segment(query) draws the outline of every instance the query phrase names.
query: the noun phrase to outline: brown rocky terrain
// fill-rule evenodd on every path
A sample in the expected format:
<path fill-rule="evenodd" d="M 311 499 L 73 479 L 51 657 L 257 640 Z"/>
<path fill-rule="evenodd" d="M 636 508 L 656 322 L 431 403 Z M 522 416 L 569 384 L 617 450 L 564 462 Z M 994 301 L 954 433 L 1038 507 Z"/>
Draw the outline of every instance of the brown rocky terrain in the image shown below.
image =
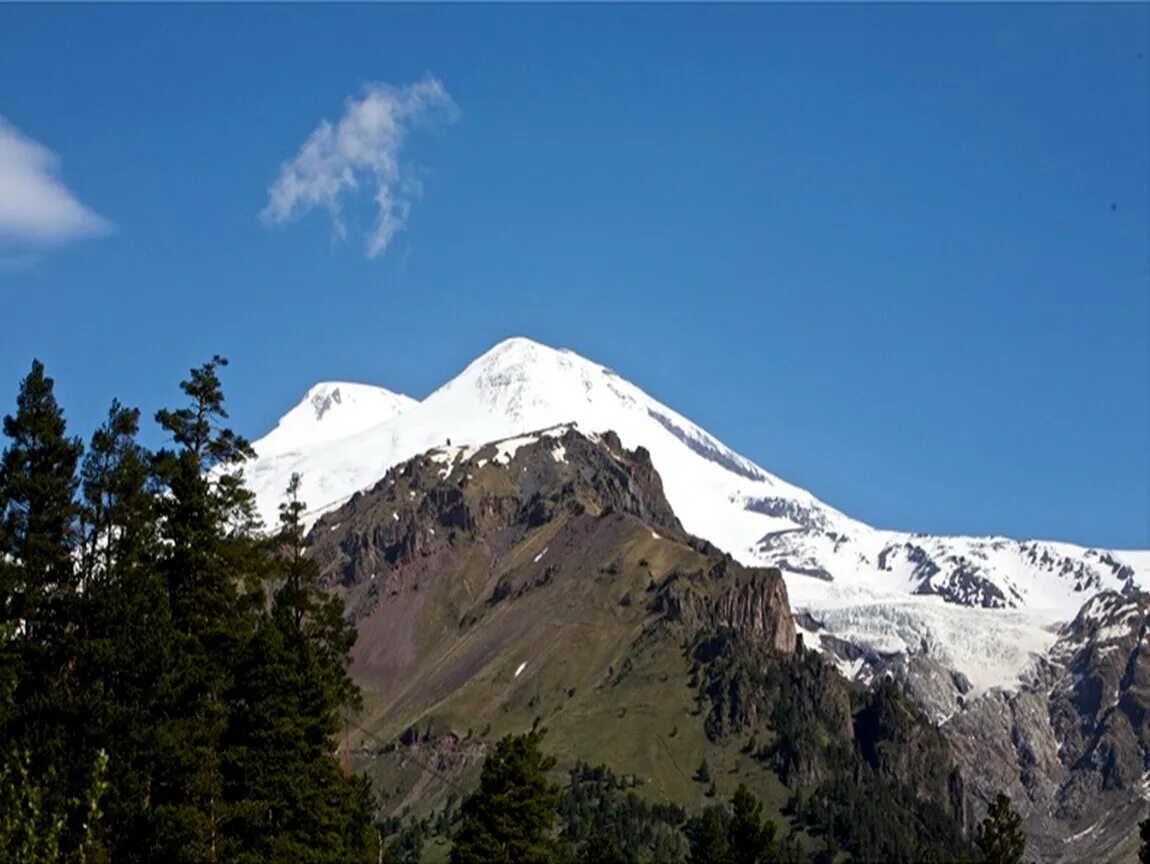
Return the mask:
<path fill-rule="evenodd" d="M 590 436 L 563 426 L 514 442 L 498 442 L 479 448 L 442 447 L 396 467 L 376 485 L 318 521 L 309 535 L 310 552 L 333 589 L 342 592 L 359 632 L 352 671 L 368 695 L 361 723 L 376 742 L 404 739 L 413 744 L 450 738 L 466 744 L 529 727 L 538 717 L 549 726 L 549 743 L 560 755 L 611 762 L 617 770 L 646 776 L 657 794 L 693 801 L 701 793 L 690 776 L 711 745 L 703 734 L 682 642 L 702 629 L 727 629 L 780 656 L 794 651 L 795 633 L 783 580 L 776 570 L 745 568 L 704 541 L 686 535 L 663 495 L 660 479 L 643 448 L 627 452 L 614 435 Z M 755 775 L 770 773 L 755 765 L 746 766 Z"/>
<path fill-rule="evenodd" d="M 687 535 L 672 510 L 645 449 L 625 450 L 614 434 L 588 435 L 573 427 L 558 427 L 507 441 L 467 448 L 445 445 L 395 467 L 377 484 L 316 522 L 308 546 L 333 590 L 341 592 L 359 633 L 352 671 L 367 695 L 353 740 L 357 762 L 375 777 L 389 812 L 429 808 L 471 782 L 489 742 L 502 734 L 545 724 L 548 748 L 563 766 L 583 759 L 640 779 L 647 796 L 696 807 L 744 782 L 759 791 L 771 811 L 780 814 L 793 791 L 834 781 L 845 770 L 871 772 L 928 801 L 959 824 L 968 824 L 964 788 L 944 740 L 919 712 L 893 690 L 877 700 L 851 684 L 798 640 L 782 575 L 774 569 L 744 567 L 706 541 Z M 714 789 L 697 782 L 695 770 L 702 760 L 713 766 Z"/>
<path fill-rule="evenodd" d="M 1023 815 L 1032 846 L 1042 861 L 1134 861 L 1136 824 L 1146 816 L 1150 776 L 1150 594 L 1105 592 L 1087 602 L 1074 620 L 1064 628 L 1049 655 L 1017 692 L 992 691 L 970 702 L 943 727 L 967 773 L 976 799 L 985 803 L 999 787 L 1011 794 Z"/>
<path fill-rule="evenodd" d="M 566 426 L 480 447 L 440 447 L 398 466 L 371 488 L 317 521 L 309 537 L 310 552 L 358 625 L 353 672 L 367 693 L 357 759 L 394 783 L 385 795 L 394 811 L 435 805 L 454 782 L 469 783 L 491 739 L 543 721 L 559 760 L 607 761 L 617 770 L 645 779 L 650 795 L 695 805 L 705 800 L 692 774 L 701 759 L 728 767 L 730 782 L 747 781 L 780 807 L 790 787 L 815 787 L 829 776 L 828 754 L 837 746 L 852 746 L 864 762 L 945 807 L 968 829 L 1000 788 L 1010 793 L 1025 818 L 1032 851 L 1043 861 L 1126 861 L 1134 853 L 1130 838 L 1150 790 L 1150 648 L 1147 635 L 1150 594 L 1104 592 L 1089 602 L 1019 689 L 974 694 L 969 683 L 925 652 L 863 657 L 874 681 L 891 674 L 942 730 L 883 701 L 869 702 L 826 664 L 803 661 L 783 579 L 776 570 L 744 567 L 705 541 L 686 534 L 663 494 L 662 483 L 645 450 L 627 451 L 613 434 L 588 435 Z M 807 707 L 810 731 L 789 761 L 745 758 L 744 735 L 771 740 L 780 697 Z M 846 660 L 859 660 L 859 649 L 823 633 L 821 650 Z"/>

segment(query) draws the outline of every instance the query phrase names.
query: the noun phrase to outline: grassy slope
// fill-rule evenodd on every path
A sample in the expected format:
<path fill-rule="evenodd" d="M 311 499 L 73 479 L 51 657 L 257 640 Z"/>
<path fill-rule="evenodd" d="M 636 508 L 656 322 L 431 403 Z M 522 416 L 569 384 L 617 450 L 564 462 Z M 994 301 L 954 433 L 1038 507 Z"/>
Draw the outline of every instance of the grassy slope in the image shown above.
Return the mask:
<path fill-rule="evenodd" d="M 642 795 L 695 807 L 707 803 L 706 788 L 692 777 L 705 758 L 720 796 L 729 796 L 740 782 L 746 782 L 764 798 L 768 810 L 778 812 L 789 794 L 775 776 L 739 750 L 742 742 L 732 741 L 719 746 L 707 741 L 690 682 L 691 662 L 666 629 L 651 629 L 655 619 L 646 610 L 649 583 L 676 568 L 687 571 L 702 567 L 706 560 L 684 543 L 655 537 L 646 525 L 628 515 L 597 520 L 619 554 L 601 568 L 591 561 L 547 585 L 486 609 L 485 604 L 500 576 L 510 572 L 527 579 L 533 566 L 545 564 L 551 545 L 564 542 L 569 525 L 550 523 L 514 550 L 501 570 L 488 575 L 480 591 L 470 560 L 460 578 L 438 580 L 425 604 L 417 627 L 423 648 L 404 688 L 392 699 L 370 690 L 362 723 L 389 741 L 412 725 L 438 733 L 491 742 L 507 733 L 525 731 L 539 718 L 548 730 L 546 745 L 561 772 L 579 760 L 608 764 L 615 772 L 643 778 Z M 449 793 L 472 785 L 478 773 L 477 761 L 457 772 L 448 762 L 438 767 L 453 783 L 431 775 L 402 749 L 377 757 L 369 771 L 391 807 L 413 804 L 413 812 L 426 812 L 440 806 Z M 459 606 L 461 589 L 484 598 L 471 606 L 483 616 L 475 627 L 460 631 L 458 620 L 442 611 Z M 426 699 L 474 656 L 491 656 L 466 682 L 440 699 Z M 423 775 L 426 784 L 415 802 L 407 792 Z M 539 562 L 532 561 L 546 547 L 549 551 Z M 498 644 L 509 644 L 507 651 L 492 651 Z M 630 606 L 618 602 L 630 593 Z M 517 678 L 514 673 L 521 663 L 527 663 Z"/>
<path fill-rule="evenodd" d="M 437 553 L 435 570 L 383 594 L 376 609 L 360 622 L 361 641 L 384 640 L 403 629 L 405 668 L 383 689 L 371 674 L 359 676 L 366 703 L 357 723 L 373 734 L 352 731 L 356 766 L 370 774 L 388 813 L 429 813 L 476 784 L 485 746 L 507 733 L 526 731 L 539 719 L 548 730 L 545 747 L 557 760 L 555 778 L 558 783 L 575 762 L 605 763 L 618 774 L 640 777 L 643 796 L 696 808 L 708 802 L 705 785 L 692 778 L 705 758 L 720 797 L 728 797 L 741 781 L 756 790 L 775 819 L 789 794 L 777 777 L 740 750 L 743 741 L 709 742 L 705 735 L 681 633 L 649 612 L 650 587 L 673 572 L 705 571 L 713 560 L 692 548 L 683 536 L 662 537 L 640 518 L 618 512 L 603 515 L 596 500 L 584 498 L 585 513 L 558 510 L 548 522 L 521 534 L 509 548 L 493 549 L 490 535 L 454 537 L 449 551 Z M 517 492 L 509 473 L 519 469 L 514 461 L 510 467 L 470 467 L 466 493 L 469 503 Z M 396 478 L 364 523 L 392 518 L 392 507 L 415 506 L 427 488 L 426 478 Z M 416 747 L 383 748 L 413 726 L 427 739 Z M 490 600 L 501 578 L 512 586 L 512 595 L 494 605 Z M 447 734 L 459 739 L 444 746 Z"/>

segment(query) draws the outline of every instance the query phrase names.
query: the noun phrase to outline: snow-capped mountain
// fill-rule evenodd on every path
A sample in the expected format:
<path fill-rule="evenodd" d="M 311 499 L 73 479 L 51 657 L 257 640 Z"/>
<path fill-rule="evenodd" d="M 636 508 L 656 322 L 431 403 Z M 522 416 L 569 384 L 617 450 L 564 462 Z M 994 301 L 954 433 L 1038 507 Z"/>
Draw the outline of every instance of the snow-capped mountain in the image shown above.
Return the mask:
<path fill-rule="evenodd" d="M 346 382 L 324 382 L 311 388 L 300 403 L 279 420 L 277 427 L 258 441 L 260 457 L 291 452 L 298 452 L 316 445 L 349 437 L 397 416 L 419 403 L 409 397 L 391 392 L 383 388 Z"/>
<path fill-rule="evenodd" d="M 879 651 L 904 651 L 931 644 L 936 656 L 981 688 L 1014 682 L 1035 653 L 1043 653 L 1054 640 L 1053 622 L 1070 620 L 1085 601 L 1100 591 L 1150 585 L 1150 552 L 1089 549 L 1062 543 L 1011 540 L 1006 538 L 935 537 L 875 529 L 846 515 L 737 454 L 699 427 L 608 369 L 573 353 L 519 338 L 501 342 L 421 402 L 364 384 L 318 384 L 268 435 L 253 444 L 259 457 L 246 469 L 262 515 L 271 524 L 292 472 L 301 473 L 303 494 L 314 518 L 379 480 L 390 467 L 432 448 L 471 446 L 523 436 L 567 423 L 587 432 L 616 431 L 625 447 L 645 446 L 661 476 L 668 501 L 687 530 L 716 544 L 744 564 L 778 566 L 785 574 L 793 605 L 810 613 L 829 633 Z"/>

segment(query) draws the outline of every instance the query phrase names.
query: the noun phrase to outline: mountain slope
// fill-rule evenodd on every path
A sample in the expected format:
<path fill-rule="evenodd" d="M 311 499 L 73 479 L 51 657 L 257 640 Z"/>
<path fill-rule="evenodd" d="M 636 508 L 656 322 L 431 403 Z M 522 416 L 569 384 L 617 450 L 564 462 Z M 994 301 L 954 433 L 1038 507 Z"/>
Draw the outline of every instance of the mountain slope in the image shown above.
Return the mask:
<path fill-rule="evenodd" d="M 920 851 L 961 852 L 966 795 L 945 738 L 893 687 L 867 693 L 799 643 L 782 576 L 776 569 L 744 567 L 709 543 L 686 533 L 664 495 L 661 479 L 645 449 L 626 450 L 612 431 L 597 435 L 562 425 L 477 447 L 453 445 L 433 449 L 393 468 L 379 482 L 318 519 L 308 537 L 309 554 L 344 600 L 358 631 L 352 670 L 368 696 L 354 740 L 359 766 L 374 776 L 388 813 L 435 808 L 451 788 L 465 788 L 485 748 L 503 733 L 545 724 L 548 748 L 562 767 L 604 762 L 634 782 L 652 800 L 696 807 L 744 782 L 758 790 L 778 820 L 792 791 L 807 790 L 826 803 L 806 808 L 791 827 L 827 837 L 871 860 L 866 843 L 887 843 L 896 860 L 910 860 Z M 892 797 L 867 830 L 841 830 L 842 818 L 827 819 L 856 804 L 862 789 Z M 714 772 L 701 783 L 695 769 L 704 760 Z"/>
<path fill-rule="evenodd" d="M 1105 592 L 1087 601 L 1073 621 L 1063 627 L 1047 658 L 1031 672 L 1016 693 L 990 692 L 967 703 L 942 726 L 965 769 L 976 798 L 988 802 L 999 789 L 1007 789 L 1026 818 L 1026 829 L 1041 860 L 1058 862 L 1134 860 L 1131 840 L 1145 815 L 1150 791 L 1150 594 Z"/>
<path fill-rule="evenodd" d="M 660 480 L 644 451 L 626 452 L 614 435 L 588 437 L 566 426 L 482 447 L 442 447 L 400 464 L 374 486 L 318 520 L 309 537 L 309 554 L 344 598 L 359 633 L 352 671 L 368 696 L 361 722 L 376 740 L 439 743 L 448 737 L 456 763 L 443 768 L 454 773 L 470 766 L 465 746 L 529 727 L 537 716 L 549 726 L 548 749 L 564 761 L 608 761 L 617 771 L 642 775 L 655 798 L 691 802 L 703 792 L 690 777 L 709 749 L 688 683 L 691 663 L 682 650 L 683 636 L 705 626 L 724 626 L 786 654 L 794 650 L 795 633 L 782 579 L 776 571 L 746 570 L 685 533 L 662 493 Z M 391 805 L 423 801 L 428 791 L 413 782 Z M 765 771 L 748 766 L 757 786 L 767 782 Z M 373 766 L 383 754 L 364 752 L 365 762 Z"/>
<path fill-rule="evenodd" d="M 303 497 L 313 506 L 312 519 L 378 480 L 391 466 L 445 443 L 475 446 L 566 423 L 591 432 L 616 431 L 625 447 L 645 447 L 662 478 L 667 498 L 686 531 L 708 539 L 748 566 L 776 566 L 784 572 L 795 606 L 814 613 L 830 633 L 879 651 L 903 651 L 931 642 L 943 661 L 967 675 L 978 688 L 1015 683 L 1032 659 L 1054 642 L 1053 623 L 1070 619 L 1085 599 L 1102 590 L 1124 591 L 1148 583 L 1150 553 L 1087 549 L 1066 544 L 990 538 L 930 537 L 874 529 L 846 515 L 730 450 L 690 421 L 656 401 L 612 371 L 572 353 L 513 338 L 494 347 L 421 402 L 404 401 L 369 407 L 337 434 L 316 431 L 325 419 L 307 420 L 312 394 L 267 437 L 254 443 L 259 456 L 248 474 L 265 520 L 271 520 L 292 471 L 303 474 Z"/>

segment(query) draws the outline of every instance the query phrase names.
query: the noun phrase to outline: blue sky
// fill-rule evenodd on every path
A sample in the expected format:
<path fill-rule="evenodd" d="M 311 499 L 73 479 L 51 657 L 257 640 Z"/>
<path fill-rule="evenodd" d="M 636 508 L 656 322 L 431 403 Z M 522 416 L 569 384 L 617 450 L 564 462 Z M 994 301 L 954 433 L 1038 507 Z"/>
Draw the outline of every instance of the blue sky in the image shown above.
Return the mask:
<path fill-rule="evenodd" d="M 47 362 L 76 431 L 88 434 L 114 395 L 149 412 L 174 400 L 176 381 L 214 351 L 231 357 L 227 386 L 237 427 L 255 438 L 319 379 L 363 380 L 422 397 L 504 336 L 525 335 L 600 360 L 774 472 L 875 525 L 916 530 L 1054 538 L 1123 548 L 1150 544 L 1150 5 L 962 5 L 849 6 L 0 6 L 0 296 L 4 317 L 0 372 L 6 410 L 33 355 Z M 324 120 L 362 119 L 377 108 L 406 135 L 367 134 L 368 156 L 313 138 L 313 152 L 282 174 Z M 386 202 L 394 233 L 377 231 L 379 188 Z M 336 195 L 342 170 L 357 172 L 358 190 Z M 344 237 L 328 211 L 338 200 Z"/>

